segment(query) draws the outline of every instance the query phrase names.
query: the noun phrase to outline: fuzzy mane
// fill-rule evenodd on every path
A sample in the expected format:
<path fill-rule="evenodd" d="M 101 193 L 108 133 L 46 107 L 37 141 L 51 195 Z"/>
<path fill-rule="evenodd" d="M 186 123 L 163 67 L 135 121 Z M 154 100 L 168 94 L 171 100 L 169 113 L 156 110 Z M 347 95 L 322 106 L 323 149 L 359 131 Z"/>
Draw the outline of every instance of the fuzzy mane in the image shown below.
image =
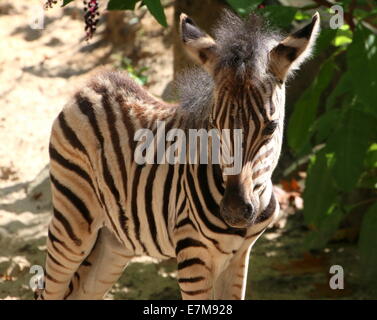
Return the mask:
<path fill-rule="evenodd" d="M 214 37 L 217 44 L 217 53 L 220 60 L 215 68 L 230 68 L 236 77 L 243 77 L 246 71 L 254 77 L 262 81 L 268 76 L 267 70 L 268 58 L 268 53 L 282 38 L 280 34 L 270 29 L 262 17 L 255 14 L 250 14 L 245 20 L 230 11 L 225 10 L 215 27 L 213 31 Z M 201 68 L 197 67 L 183 72 L 175 83 L 180 101 L 181 107 L 190 113 L 195 120 L 205 120 L 208 116 L 213 94 L 214 82 L 211 76 Z"/>
<path fill-rule="evenodd" d="M 209 74 L 199 67 L 196 67 L 185 71 L 179 75 L 175 83 L 175 84 L 180 102 L 180 106 L 186 111 L 188 111 L 194 121 L 199 122 L 207 119 L 210 109 L 212 101 L 214 85 L 213 79 Z"/>
<path fill-rule="evenodd" d="M 270 28 L 264 19 L 255 13 L 251 13 L 247 18 L 243 19 L 230 11 L 225 11 L 214 29 L 215 40 L 217 44 L 217 52 L 219 57 L 219 61 L 217 68 L 222 68 L 227 67 L 231 69 L 237 77 L 242 77 L 245 73 L 245 71 L 249 71 L 253 77 L 262 80 L 266 77 L 266 73 L 268 68 L 268 53 L 282 38 L 280 34 Z"/>

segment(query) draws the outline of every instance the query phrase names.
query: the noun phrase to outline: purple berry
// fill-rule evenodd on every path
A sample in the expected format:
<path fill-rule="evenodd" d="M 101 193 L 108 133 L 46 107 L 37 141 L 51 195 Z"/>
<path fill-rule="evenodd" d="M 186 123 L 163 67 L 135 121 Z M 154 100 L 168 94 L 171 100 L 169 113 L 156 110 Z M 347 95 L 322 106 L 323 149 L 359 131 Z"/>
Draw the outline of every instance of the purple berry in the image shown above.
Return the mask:
<path fill-rule="evenodd" d="M 54 4 L 55 5 L 58 1 L 56 0 L 47 0 L 45 3 L 44 7 L 46 8 L 44 9 L 52 8 Z"/>
<path fill-rule="evenodd" d="M 86 40 L 88 40 L 92 38 L 94 33 L 96 29 L 96 25 L 97 25 L 99 19 L 98 18 L 99 15 L 98 10 L 99 7 L 98 0 L 83 0 L 85 6 L 84 9 L 85 14 L 84 15 L 85 22 Z"/>

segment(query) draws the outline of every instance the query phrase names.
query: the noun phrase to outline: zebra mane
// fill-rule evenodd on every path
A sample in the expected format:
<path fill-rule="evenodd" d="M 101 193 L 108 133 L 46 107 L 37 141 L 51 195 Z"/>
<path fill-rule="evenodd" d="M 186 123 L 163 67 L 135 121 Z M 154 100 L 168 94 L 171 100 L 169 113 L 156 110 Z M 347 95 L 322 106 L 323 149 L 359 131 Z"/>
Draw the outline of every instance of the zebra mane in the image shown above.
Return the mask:
<path fill-rule="evenodd" d="M 198 67 L 189 69 L 180 74 L 175 82 L 175 86 L 178 94 L 181 108 L 188 112 L 189 115 L 192 119 L 196 123 L 206 120 L 208 117 L 212 100 L 214 84 L 212 77 L 206 72 Z"/>
<path fill-rule="evenodd" d="M 215 27 L 213 31 L 217 45 L 217 52 L 219 59 L 217 66 L 219 69 L 227 67 L 234 72 L 235 76 L 243 76 L 247 70 L 251 72 L 252 76 L 262 81 L 267 76 L 268 66 L 268 53 L 282 38 L 281 34 L 269 26 L 266 20 L 262 17 L 254 13 L 249 14 L 245 19 L 241 18 L 229 10 L 225 10 Z"/>

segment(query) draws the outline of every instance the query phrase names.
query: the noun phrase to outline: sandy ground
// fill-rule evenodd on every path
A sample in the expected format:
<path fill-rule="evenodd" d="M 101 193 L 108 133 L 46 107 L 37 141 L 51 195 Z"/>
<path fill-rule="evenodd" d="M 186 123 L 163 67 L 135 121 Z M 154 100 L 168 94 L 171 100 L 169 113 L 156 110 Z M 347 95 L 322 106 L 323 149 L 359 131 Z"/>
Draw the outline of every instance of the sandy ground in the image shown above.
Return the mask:
<path fill-rule="evenodd" d="M 47 146 L 51 124 L 71 93 L 87 78 L 103 66 L 112 67 L 116 64 L 107 56 L 111 48 L 105 45 L 94 50 L 90 46 L 100 39 L 98 34 L 88 45 L 82 41 L 83 33 L 83 23 L 74 7 L 69 7 L 70 10 L 63 10 L 57 6 L 45 12 L 45 28 L 41 30 L 33 30 L 28 26 L 26 18 L 40 1 L 28 1 L 28 5 L 9 1 L 12 7 L 7 15 L 2 15 L 0 21 L 0 101 L 1 105 L 0 116 L 0 136 L 2 143 L 0 147 L 1 187 L 13 185 L 17 182 L 32 180 L 47 163 Z M 143 45 L 143 39 L 139 40 L 141 48 L 146 48 L 139 54 L 146 57 L 138 63 L 148 66 L 149 81 L 154 84 L 148 87 L 155 95 L 160 95 L 166 84 L 172 78 L 172 54 L 170 48 L 165 48 L 160 40 L 163 29 L 148 15 L 144 20 L 143 38 L 148 37 L 148 46 Z M 153 31 L 155 35 L 156 41 L 150 36 Z"/>
<path fill-rule="evenodd" d="M 71 5 L 65 10 L 57 7 L 46 12 L 44 30 L 33 30 L 28 25 L 29 18 L 40 4 L 39 0 L 15 1 L 2 0 L 0 6 L 0 299 L 32 299 L 33 294 L 29 287 L 30 275 L 29 270 L 31 265 L 43 265 L 45 256 L 46 226 L 50 218 L 51 203 L 47 174 L 49 134 L 52 122 L 74 90 L 101 67 L 115 67 L 119 62 L 114 56 L 109 45 L 96 46 L 101 37 L 98 33 L 88 45 L 83 40 L 84 34 L 80 8 Z M 297 214 L 290 218 L 284 228 L 270 230 L 258 241 L 253 250 L 247 288 L 247 299 L 316 299 L 377 298 L 364 291 L 360 285 L 357 271 L 358 259 L 355 246 L 347 243 L 333 244 L 319 252 L 308 252 L 300 245 L 307 230 L 303 227 L 302 216 Z M 176 279 L 176 269 L 174 261 L 161 262 L 145 257 L 134 260 L 108 295 L 106 299 L 176 299 L 180 297 Z M 169 29 L 163 29 L 147 13 L 135 41 L 139 52 L 138 67 L 147 66 L 148 88 L 154 95 L 161 95 L 172 77 L 172 49 L 169 43 Z M 328 289 L 329 267 L 334 264 L 345 266 L 347 281 L 345 290 L 337 291 Z M 172 20 L 172 8 L 168 12 L 168 20 Z"/>
<path fill-rule="evenodd" d="M 41 0 L 30 0 L 22 2 L 2 1 L 0 7 L 0 284 L 1 290 L 0 297 L 24 297 L 21 292 L 17 296 L 17 290 L 10 290 L 8 296 L 4 289 L 17 286 L 15 283 L 3 283 L 16 280 L 20 273 L 25 273 L 31 264 L 30 253 L 36 257 L 35 261 L 43 264 L 44 246 L 47 225 L 50 215 L 50 195 L 47 174 L 49 133 L 53 121 L 72 93 L 92 75 L 102 68 L 113 68 L 118 66 L 121 52 L 114 51 L 110 45 L 95 46 L 101 38 L 100 32 L 104 29 L 103 25 L 99 27 L 99 31 L 89 43 L 84 41 L 84 25 L 81 18 L 82 8 L 80 2 L 76 5 L 70 5 L 64 10 L 57 6 L 44 12 L 44 30 L 33 30 L 28 23 L 41 11 Z M 147 13 L 142 20 L 140 30 L 135 41 L 140 57 L 136 66 L 149 66 L 145 73 L 148 77 L 147 87 L 154 95 L 161 95 L 167 84 L 172 79 L 172 51 L 169 42 L 160 40 L 170 31 L 162 27 Z M 31 296 L 26 282 L 21 285 L 27 298 Z M 172 21 L 172 7 L 168 12 L 168 18 Z"/>

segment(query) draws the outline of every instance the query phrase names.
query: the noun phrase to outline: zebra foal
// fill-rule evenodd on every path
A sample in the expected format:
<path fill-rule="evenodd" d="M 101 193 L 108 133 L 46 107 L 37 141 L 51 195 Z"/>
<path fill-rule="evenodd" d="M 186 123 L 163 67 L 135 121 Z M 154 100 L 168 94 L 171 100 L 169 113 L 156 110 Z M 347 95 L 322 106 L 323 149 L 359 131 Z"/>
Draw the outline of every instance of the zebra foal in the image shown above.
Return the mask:
<path fill-rule="evenodd" d="M 176 105 L 165 103 L 155 98 L 121 72 L 105 72 L 95 77 L 66 105 L 53 124 L 50 142 L 50 173 L 52 186 L 53 216 L 48 229 L 45 287 L 40 299 L 101 299 L 117 280 L 132 257 L 146 255 L 163 259 L 176 257 L 178 265 L 178 281 L 183 299 L 244 299 L 250 248 L 256 240 L 279 213 L 279 207 L 272 190 L 271 176 L 279 157 L 282 142 L 285 96 L 285 81 L 291 72 L 309 55 L 318 33 L 320 16 L 316 13 L 306 27 L 284 38 L 266 28 L 260 18 L 254 15 L 243 21 L 232 13 L 226 12 L 215 30 L 215 39 L 199 29 L 188 16 L 181 14 L 180 27 L 182 43 L 189 55 L 205 70 L 186 75 L 181 82 L 181 102 Z M 138 144 L 134 137 L 139 129 L 149 129 L 155 133 L 158 121 L 164 121 L 167 129 L 181 129 L 185 133 L 192 129 L 230 129 L 242 129 L 240 171 L 234 174 L 225 174 L 226 164 L 212 163 L 210 155 L 208 163 L 140 164 L 135 160 Z M 231 155 L 235 155 L 235 136 L 231 134 L 227 147 Z M 170 147 L 173 140 L 166 142 Z"/>

